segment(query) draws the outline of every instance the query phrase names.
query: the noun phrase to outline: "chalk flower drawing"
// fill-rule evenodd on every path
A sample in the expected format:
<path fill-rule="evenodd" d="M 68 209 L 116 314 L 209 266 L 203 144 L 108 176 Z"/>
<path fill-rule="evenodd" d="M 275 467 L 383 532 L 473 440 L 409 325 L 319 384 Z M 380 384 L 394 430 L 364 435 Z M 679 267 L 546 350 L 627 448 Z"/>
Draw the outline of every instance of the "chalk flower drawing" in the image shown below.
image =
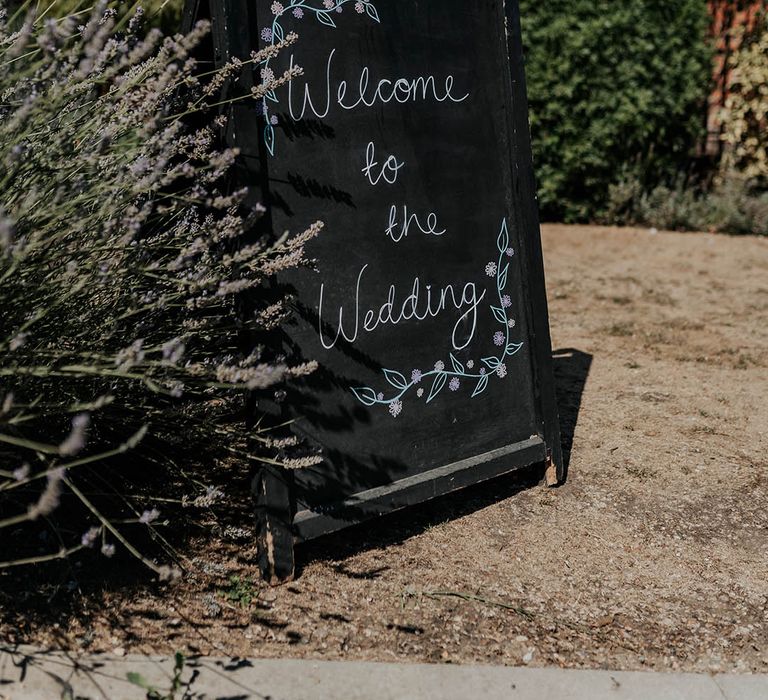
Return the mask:
<path fill-rule="evenodd" d="M 322 24 L 332 28 L 337 28 L 331 12 L 341 13 L 344 6 L 350 3 L 354 3 L 354 10 L 359 14 L 366 14 L 376 22 L 381 22 L 375 6 L 371 0 L 294 0 L 285 4 L 276 1 L 271 4 L 270 9 L 274 16 L 271 27 L 264 27 L 261 31 L 261 38 L 268 44 L 273 46 L 285 39 L 285 33 L 280 20 L 289 13 L 297 19 L 302 19 L 307 13 L 313 16 Z M 262 109 L 265 119 L 264 140 L 270 155 L 275 156 L 275 132 L 274 127 L 278 122 L 277 118 L 269 113 L 269 102 L 278 103 L 277 93 L 270 89 L 262 100 Z M 266 82 L 265 75 L 274 75 L 270 65 L 272 57 L 268 57 L 262 62 L 261 77 Z"/>
<path fill-rule="evenodd" d="M 461 380 L 466 379 L 474 388 L 471 398 L 477 397 L 487 389 L 493 375 L 502 380 L 509 374 L 504 360 L 519 352 L 524 344 L 511 342 L 510 331 L 516 324 L 507 315 L 510 304 L 505 304 L 509 265 L 505 258 L 510 243 L 506 219 L 502 224 L 497 241 L 498 263 L 494 263 L 498 301 L 498 306 L 490 305 L 491 312 L 503 330 L 496 331 L 493 336 L 494 344 L 503 348 L 498 354 L 480 359 L 482 366 L 475 372 L 471 371 L 476 364 L 471 359 L 464 364 L 449 352 L 451 366 L 448 370 L 443 360 L 438 360 L 431 371 L 412 370 L 410 382 L 402 372 L 390 369 L 383 369 L 384 377 L 394 390 L 392 395 L 388 396 L 370 387 L 352 388 L 352 392 L 360 402 L 369 407 L 380 405 L 387 406 L 392 417 L 397 417 L 403 410 L 403 397 L 417 384 L 431 380 L 431 387 L 428 392 L 420 386 L 415 393 L 419 399 L 427 394 L 426 403 L 433 401 L 447 385 L 451 391 L 459 391 Z"/>

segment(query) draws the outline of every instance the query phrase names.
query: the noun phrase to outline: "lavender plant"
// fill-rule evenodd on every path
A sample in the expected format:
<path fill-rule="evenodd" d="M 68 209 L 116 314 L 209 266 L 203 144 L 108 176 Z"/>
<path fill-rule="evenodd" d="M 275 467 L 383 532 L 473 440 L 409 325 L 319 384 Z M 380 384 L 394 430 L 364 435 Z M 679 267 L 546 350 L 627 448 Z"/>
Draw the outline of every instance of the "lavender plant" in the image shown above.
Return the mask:
<path fill-rule="evenodd" d="M 227 190 L 227 177 L 238 152 L 218 147 L 217 130 L 226 124 L 226 105 L 219 96 L 222 85 L 265 60 L 264 52 L 207 73 L 199 69 L 191 53 L 209 28 L 200 22 L 188 36 L 163 37 L 158 30 L 141 33 L 141 11 L 118 33 L 114 13 L 99 4 L 81 26 L 75 17 L 40 20 L 24 6 L 9 17 L 0 7 L 0 540 L 11 546 L 0 568 L 64 557 L 81 549 L 98 546 L 110 556 L 118 541 L 160 574 L 169 573 L 132 546 L 122 526 L 99 508 L 83 485 L 85 476 L 127 452 L 167 462 L 181 445 L 196 445 L 208 459 L 259 459 L 280 465 L 276 444 L 261 421 L 247 433 L 238 417 L 247 391 L 275 392 L 280 383 L 313 370 L 313 365 L 290 366 L 268 345 L 242 342 L 277 327 L 287 316 L 286 300 L 260 296 L 261 284 L 281 270 L 306 264 L 304 245 L 322 229 L 319 223 L 297 236 L 274 239 L 252 233 L 262 210 L 245 206 L 247 192 Z M 23 555 L 23 532 L 34 522 L 49 518 L 64 496 L 80 505 L 89 515 L 89 526 L 75 532 L 57 531 L 58 545 L 47 552 Z M 132 517 L 122 520 L 150 527 L 160 513 L 149 498 L 126 502 Z M 297 68 L 230 99 L 260 99 L 301 71 Z M 189 498 L 212 499 L 203 470 L 189 480 L 201 490 Z M 266 51 L 273 55 L 297 38 L 291 35 Z"/>

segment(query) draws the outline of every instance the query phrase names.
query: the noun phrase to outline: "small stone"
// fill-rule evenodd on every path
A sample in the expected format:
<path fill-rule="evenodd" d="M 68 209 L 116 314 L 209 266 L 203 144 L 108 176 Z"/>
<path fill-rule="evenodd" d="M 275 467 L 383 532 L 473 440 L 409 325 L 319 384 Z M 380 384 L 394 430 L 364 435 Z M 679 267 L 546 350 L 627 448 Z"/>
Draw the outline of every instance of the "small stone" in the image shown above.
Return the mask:
<path fill-rule="evenodd" d="M 121 657 L 125 656 L 125 649 L 122 647 L 115 647 L 113 650 L 113 654 L 116 656 Z"/>

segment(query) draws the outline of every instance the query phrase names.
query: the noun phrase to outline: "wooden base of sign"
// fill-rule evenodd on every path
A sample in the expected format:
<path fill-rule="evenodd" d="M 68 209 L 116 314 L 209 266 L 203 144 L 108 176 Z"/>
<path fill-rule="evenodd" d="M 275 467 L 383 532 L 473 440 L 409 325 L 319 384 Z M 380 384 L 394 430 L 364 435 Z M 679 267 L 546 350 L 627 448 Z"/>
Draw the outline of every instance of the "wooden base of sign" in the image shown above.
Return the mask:
<path fill-rule="evenodd" d="M 537 435 L 527 440 L 436 468 L 413 476 L 397 480 L 389 484 L 357 493 L 340 502 L 330 503 L 322 508 L 298 511 L 294 519 L 294 530 L 298 539 L 304 541 L 341 530 L 350 525 L 410 507 L 482 482 L 487 481 L 538 464 L 545 464 L 547 451 L 544 440 Z"/>
<path fill-rule="evenodd" d="M 542 437 L 534 436 L 528 440 L 383 486 L 359 493 L 341 502 L 329 505 L 317 511 L 303 510 L 297 512 L 293 500 L 293 472 L 273 467 L 263 467 L 253 480 L 258 535 L 257 539 L 259 567 L 264 580 L 270 585 L 274 586 L 293 581 L 295 573 L 294 542 L 307 541 L 342 529 L 352 524 L 409 507 L 458 490 L 464 487 L 517 471 L 538 463 L 542 465 L 547 486 L 557 486 L 563 479 Z"/>
<path fill-rule="evenodd" d="M 258 562 L 262 577 L 270 585 L 278 585 L 293 580 L 295 573 L 292 493 L 292 480 L 290 472 L 283 469 L 272 467 L 262 467 L 254 477 L 252 485 L 252 493 L 254 498 L 257 532 Z"/>
<path fill-rule="evenodd" d="M 553 460 L 551 451 L 548 450 L 547 455 L 547 459 L 545 463 L 545 482 L 548 487 L 554 487 L 560 485 L 563 480 L 558 465 Z"/>

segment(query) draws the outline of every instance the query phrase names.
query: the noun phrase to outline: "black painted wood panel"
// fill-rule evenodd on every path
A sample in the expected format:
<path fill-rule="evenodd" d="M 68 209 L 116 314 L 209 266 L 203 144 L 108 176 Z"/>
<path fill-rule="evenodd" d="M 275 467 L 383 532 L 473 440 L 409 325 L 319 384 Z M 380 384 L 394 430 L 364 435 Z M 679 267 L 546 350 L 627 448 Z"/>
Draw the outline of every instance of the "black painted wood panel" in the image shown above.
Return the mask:
<path fill-rule="evenodd" d="M 299 231 L 319 219 L 326 227 L 307 249 L 317 268 L 284 274 L 278 281 L 295 295 L 295 315 L 282 341 L 291 361 L 317 359 L 320 370 L 295 384 L 284 404 L 299 434 L 324 451 L 324 464 L 294 474 L 299 533 L 309 536 L 473 482 L 548 458 L 561 476 L 559 440 L 552 382 L 549 332 L 529 140 L 517 4 L 500 0 L 296 0 L 290 2 L 214 0 L 218 16 L 226 17 L 216 34 L 220 52 L 242 56 L 298 32 L 298 42 L 258 68 L 256 83 L 298 65 L 304 73 L 261 102 L 239 103 L 229 128 L 230 141 L 243 150 L 242 181 L 257 187 L 267 204 L 273 232 Z"/>

